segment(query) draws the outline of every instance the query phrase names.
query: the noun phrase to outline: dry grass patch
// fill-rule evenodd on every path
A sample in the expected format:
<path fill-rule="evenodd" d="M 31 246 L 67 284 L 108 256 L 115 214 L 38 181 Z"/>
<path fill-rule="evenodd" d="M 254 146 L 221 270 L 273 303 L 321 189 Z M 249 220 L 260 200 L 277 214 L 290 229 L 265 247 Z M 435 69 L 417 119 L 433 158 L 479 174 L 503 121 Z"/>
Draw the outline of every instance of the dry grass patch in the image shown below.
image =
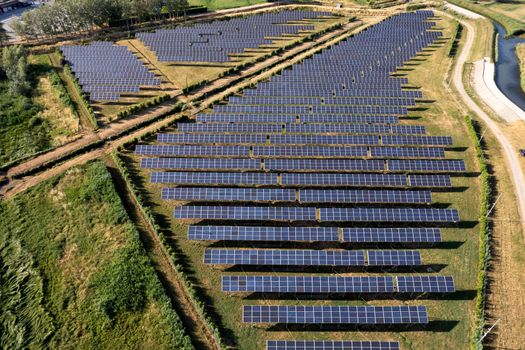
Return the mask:
<path fill-rule="evenodd" d="M 71 140 L 80 130 L 80 121 L 70 108 L 64 106 L 53 92 L 53 88 L 50 83 L 49 78 L 44 76 L 39 79 L 38 86 L 39 95 L 36 99 L 37 103 L 43 106 L 43 110 L 40 114 L 49 124 L 51 126 L 50 135 L 55 145 L 61 145 Z"/>

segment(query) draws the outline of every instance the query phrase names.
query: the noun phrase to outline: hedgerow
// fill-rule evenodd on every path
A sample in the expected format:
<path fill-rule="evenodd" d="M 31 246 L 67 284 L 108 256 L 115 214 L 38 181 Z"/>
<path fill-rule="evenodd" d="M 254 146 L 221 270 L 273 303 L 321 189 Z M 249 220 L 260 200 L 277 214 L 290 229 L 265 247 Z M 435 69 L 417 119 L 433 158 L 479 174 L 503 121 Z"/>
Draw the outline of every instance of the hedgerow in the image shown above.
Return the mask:
<path fill-rule="evenodd" d="M 491 195 L 491 189 L 489 181 L 489 173 L 483 151 L 482 146 L 482 142 L 478 135 L 476 128 L 476 122 L 466 115 L 465 120 L 470 134 L 475 146 L 480 172 L 481 190 L 479 222 L 479 248 L 476 302 L 475 311 L 475 329 L 473 337 L 471 341 L 471 350 L 483 350 L 482 339 L 485 323 L 485 311 L 487 291 L 487 270 L 489 266 L 491 258 L 491 244 L 492 232 L 488 220 Z"/>

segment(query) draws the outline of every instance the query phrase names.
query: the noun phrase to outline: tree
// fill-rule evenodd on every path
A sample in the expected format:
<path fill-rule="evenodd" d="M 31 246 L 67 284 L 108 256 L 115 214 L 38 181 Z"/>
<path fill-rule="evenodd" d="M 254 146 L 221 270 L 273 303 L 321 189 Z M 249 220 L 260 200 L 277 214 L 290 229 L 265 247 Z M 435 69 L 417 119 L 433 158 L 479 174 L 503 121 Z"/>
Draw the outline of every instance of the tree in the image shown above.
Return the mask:
<path fill-rule="evenodd" d="M 16 46 L 9 46 L 4 48 L 2 54 L 2 67 L 8 79 L 11 92 L 16 95 L 24 95 L 28 93 L 30 89 L 30 85 L 27 78 L 28 65 L 27 60 L 27 53 L 24 47 L 18 45 Z"/>
<path fill-rule="evenodd" d="M 184 10 L 188 5 L 187 0 L 56 0 L 52 3 L 47 3 L 33 10 L 24 12 L 21 18 L 15 25 L 15 31 L 21 36 L 28 38 L 36 38 L 40 36 L 55 35 L 65 33 L 73 33 L 87 31 L 126 19 L 137 18 L 142 20 L 168 12 L 172 13 Z"/>

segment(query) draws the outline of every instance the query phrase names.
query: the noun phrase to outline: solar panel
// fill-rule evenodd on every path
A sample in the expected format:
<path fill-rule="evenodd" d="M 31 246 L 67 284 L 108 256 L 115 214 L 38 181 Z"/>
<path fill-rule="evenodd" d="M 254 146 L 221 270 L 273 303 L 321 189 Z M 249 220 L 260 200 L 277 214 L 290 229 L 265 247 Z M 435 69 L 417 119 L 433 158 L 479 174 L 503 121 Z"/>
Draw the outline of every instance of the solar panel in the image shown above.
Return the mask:
<path fill-rule="evenodd" d="M 452 138 L 448 136 L 424 136 L 402 135 L 384 135 L 381 139 L 383 145 L 425 145 L 444 146 L 448 146 L 452 145 Z"/>
<path fill-rule="evenodd" d="M 465 163 L 461 160 L 387 160 L 387 167 L 389 171 L 405 171 L 440 172 L 462 172 L 466 171 Z"/>
<path fill-rule="evenodd" d="M 342 231 L 343 242 L 350 242 L 355 243 L 359 242 L 364 243 L 382 243 L 386 242 L 395 243 L 432 243 L 441 242 L 441 234 L 439 228 L 343 228 Z"/>
<path fill-rule="evenodd" d="M 189 144 L 263 144 L 267 143 L 267 134 L 212 134 L 178 133 L 159 133 L 157 136 L 157 141 L 164 143 Z"/>
<path fill-rule="evenodd" d="M 370 266 L 410 266 L 421 265 L 421 257 L 419 251 L 409 250 L 369 250 L 368 255 L 367 264 Z"/>
<path fill-rule="evenodd" d="M 259 249 L 233 249 L 207 248 L 204 254 L 204 263 L 214 265 L 259 265 L 284 266 L 365 266 L 365 251 L 337 250 L 304 250 Z"/>
<path fill-rule="evenodd" d="M 372 135 L 296 135 L 278 135 L 272 134 L 269 139 L 270 144 L 281 144 L 302 145 L 300 144 L 309 145 L 375 145 L 379 144 L 379 137 Z"/>
<path fill-rule="evenodd" d="M 326 171 L 340 171 L 344 172 L 369 171 L 384 171 L 384 162 L 380 160 L 343 159 L 331 160 L 333 159 L 269 159 L 264 161 L 264 166 L 265 170 L 276 171 L 311 171 L 315 170 Z"/>
<path fill-rule="evenodd" d="M 316 221 L 316 208 L 290 207 L 238 207 L 216 206 L 183 206 L 181 207 L 176 207 L 174 211 L 174 217 L 180 219 L 205 219 L 228 220 L 264 220 L 287 221 Z"/>
<path fill-rule="evenodd" d="M 247 188 L 227 188 L 191 187 L 189 188 L 181 187 L 175 188 L 166 188 L 162 189 L 162 199 L 182 201 L 236 201 L 245 202 L 249 201 L 260 202 L 296 202 L 296 194 L 295 190 L 287 189 Z"/>
<path fill-rule="evenodd" d="M 459 215 L 457 210 L 453 209 L 419 208 L 320 208 L 320 221 L 332 221 L 377 222 L 446 222 L 453 223 L 459 221 Z"/>
<path fill-rule="evenodd" d="M 394 293 L 394 278 L 387 276 L 367 276 L 353 277 L 331 276 L 255 276 L 230 275 L 226 276 L 222 276 L 222 291 L 227 292 L 248 292 L 271 293 Z"/>
<path fill-rule="evenodd" d="M 360 341 L 338 340 L 268 340 L 267 343 L 266 350 L 400 350 L 399 342 L 389 341 Z"/>
<path fill-rule="evenodd" d="M 451 180 L 449 175 L 410 175 L 409 180 L 410 186 L 415 187 L 451 187 L 452 185 Z"/>
<path fill-rule="evenodd" d="M 325 158 L 328 157 L 332 158 L 336 157 L 340 158 L 359 157 L 368 157 L 368 147 L 345 147 L 301 146 L 253 146 L 253 156 L 258 157 L 321 157 Z"/>
<path fill-rule="evenodd" d="M 363 186 L 370 187 L 403 187 L 408 186 L 406 175 L 390 174 L 331 174 L 321 173 L 313 174 L 291 173 L 283 173 L 281 176 L 281 181 L 283 185 L 320 186 L 352 186 L 359 187 Z"/>
<path fill-rule="evenodd" d="M 164 145 L 161 146 L 157 145 L 137 145 L 135 152 L 138 155 L 147 155 L 170 156 L 184 157 L 185 156 L 194 156 L 211 157 L 215 156 L 234 157 L 248 157 L 250 154 L 250 147 L 246 146 L 224 146 L 220 147 L 212 146 L 186 146 Z"/>
<path fill-rule="evenodd" d="M 151 172 L 151 183 L 168 183 L 182 185 L 191 185 L 195 184 L 204 185 L 277 185 L 277 174 L 273 173 L 242 173 L 220 172 Z"/>
<path fill-rule="evenodd" d="M 445 152 L 443 148 L 433 147 L 370 147 L 371 157 L 388 158 L 445 158 Z"/>
<path fill-rule="evenodd" d="M 141 158 L 141 168 L 158 169 L 195 169 L 193 170 L 206 169 L 237 170 L 258 170 L 261 168 L 261 164 L 259 160 L 251 159 L 237 159 L 221 158 L 217 159 L 195 158 Z"/>
<path fill-rule="evenodd" d="M 451 293 L 455 292 L 454 280 L 452 276 L 397 276 L 397 287 L 399 292 L 410 293 Z"/>
<path fill-rule="evenodd" d="M 287 306 L 281 305 L 277 306 L 261 305 L 245 305 L 243 308 L 243 323 L 272 323 L 295 324 L 366 324 L 370 325 L 377 324 L 424 324 L 428 323 L 428 318 L 426 306 Z"/>
<path fill-rule="evenodd" d="M 196 133 L 279 133 L 283 131 L 282 125 L 276 124 L 224 124 L 216 123 L 208 124 L 186 123 L 180 123 L 176 125 L 179 132 Z"/>
<path fill-rule="evenodd" d="M 290 227 L 248 226 L 197 226 L 191 225 L 188 230 L 188 240 L 214 240 L 237 241 L 339 241 L 339 236 L 338 229 L 334 227 Z"/>
<path fill-rule="evenodd" d="M 299 193 L 301 203 L 401 203 L 406 204 L 410 203 L 423 204 L 429 204 L 431 201 L 431 191 L 400 191 L 354 190 L 324 190 L 300 190 Z"/>

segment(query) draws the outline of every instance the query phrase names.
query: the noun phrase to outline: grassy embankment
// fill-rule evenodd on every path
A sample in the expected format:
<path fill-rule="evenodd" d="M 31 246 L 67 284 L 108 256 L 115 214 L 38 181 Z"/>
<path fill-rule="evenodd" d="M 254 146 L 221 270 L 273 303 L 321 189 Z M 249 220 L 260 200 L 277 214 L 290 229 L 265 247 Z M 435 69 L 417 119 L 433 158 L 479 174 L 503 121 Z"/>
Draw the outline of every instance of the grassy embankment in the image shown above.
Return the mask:
<path fill-rule="evenodd" d="M 113 185 L 110 174 L 101 162 L 93 162 L 81 167 L 74 168 L 62 175 L 40 184 L 11 200 L 0 203 L 0 308 L 0 342 L 3 348 L 34 348 L 119 349 L 130 348 L 153 349 L 193 349 L 147 257 L 135 228 L 131 223 Z"/>
<path fill-rule="evenodd" d="M 518 58 L 519 62 L 520 70 L 520 81 L 522 90 L 525 92 L 525 44 L 518 44 L 516 47 L 516 54 Z"/>
<path fill-rule="evenodd" d="M 11 162 L 31 156 L 39 152 L 64 144 L 73 138 L 80 130 L 79 118 L 64 93 L 60 83 L 54 79 L 54 71 L 46 55 L 29 56 L 29 77 L 32 93 L 28 96 L 15 96 L 9 91 L 8 82 L 5 78 L 0 80 L 0 167 Z"/>
<path fill-rule="evenodd" d="M 208 300 L 210 307 L 217 313 L 221 323 L 229 332 L 227 338 L 232 339 L 240 349 L 261 348 L 266 339 L 292 338 L 301 339 L 389 339 L 401 341 L 404 348 L 441 349 L 446 348 L 463 349 L 468 347 L 473 330 L 473 317 L 475 305 L 479 235 L 478 223 L 480 183 L 477 167 L 476 153 L 464 122 L 463 114 L 450 99 L 450 94 L 443 84 L 443 80 L 452 59 L 448 57 L 451 41 L 428 53 L 426 62 L 414 62 L 413 71 L 407 71 L 409 82 L 422 87 L 425 98 L 436 102 L 423 104 L 421 110 L 411 112 L 413 119 L 406 119 L 402 123 L 425 125 L 430 135 L 451 135 L 454 140 L 454 148 L 448 150 L 447 157 L 465 159 L 469 175 L 453 177 L 453 185 L 458 190 L 450 192 L 438 192 L 433 194 L 435 204 L 458 208 L 463 222 L 459 226 L 442 229 L 445 243 L 433 249 L 421 249 L 425 264 L 440 267 L 433 271 L 455 276 L 458 293 L 452 297 L 434 299 L 408 300 L 402 303 L 410 305 L 428 305 L 432 324 L 425 330 L 419 331 L 365 332 L 352 329 L 329 332 L 314 331 L 289 333 L 285 330 L 274 330 L 270 332 L 263 328 L 246 325 L 241 322 L 241 305 L 246 304 L 269 304 L 267 300 L 255 299 L 245 300 L 227 295 L 220 291 L 220 278 L 222 272 L 202 264 L 203 251 L 208 244 L 191 242 L 186 239 L 187 222 L 173 220 L 173 203 L 162 201 L 160 197 L 161 186 L 149 184 L 149 171 L 140 169 L 138 159 L 130 151 L 123 154 L 143 198 L 147 201 L 158 217 L 164 232 L 171 232 L 170 242 L 187 263 L 186 272 L 196 282 L 196 286 Z M 270 304 L 337 305 L 392 305 L 401 303 L 395 300 L 367 300 L 349 298 L 345 300 L 298 300 L 292 298 L 288 300 L 272 300 Z M 443 27 L 445 37 L 450 38 L 454 28 L 452 20 L 437 20 L 439 27 Z M 258 271 L 261 275 L 270 272 Z"/>
<path fill-rule="evenodd" d="M 487 17 L 501 24 L 505 29 L 508 35 L 519 35 L 525 33 L 525 2 L 517 0 L 518 4 L 514 4 L 490 3 L 484 4 L 481 2 L 475 2 L 467 0 L 449 0 L 449 2 Z"/>

